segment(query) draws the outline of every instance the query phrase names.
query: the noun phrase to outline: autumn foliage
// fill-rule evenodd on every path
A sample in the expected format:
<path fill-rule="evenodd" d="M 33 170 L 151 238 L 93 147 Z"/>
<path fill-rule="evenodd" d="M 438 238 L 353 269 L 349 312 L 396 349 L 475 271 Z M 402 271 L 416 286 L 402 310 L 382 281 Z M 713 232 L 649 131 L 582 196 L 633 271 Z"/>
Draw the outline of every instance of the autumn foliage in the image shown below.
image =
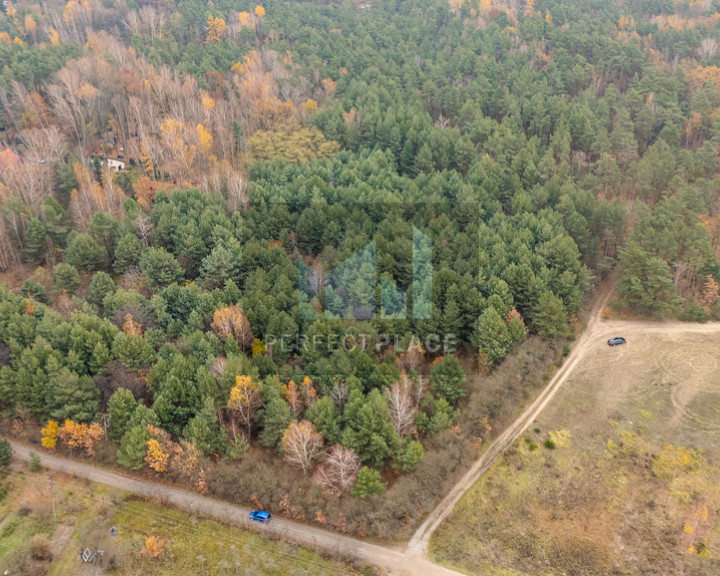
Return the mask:
<path fill-rule="evenodd" d="M 225 340 L 230 336 L 234 338 L 238 344 L 244 347 L 251 346 L 253 339 L 253 335 L 250 324 L 245 315 L 236 305 L 233 305 L 216 310 L 213 316 L 211 327 L 215 333 L 220 339 Z"/>
<path fill-rule="evenodd" d="M 167 465 L 169 457 L 169 454 L 163 451 L 161 445 L 155 438 L 152 438 L 147 441 L 147 450 L 145 460 L 149 467 L 153 470 L 158 473 L 167 471 Z"/>
<path fill-rule="evenodd" d="M 207 22 L 207 34 L 206 43 L 220 42 L 224 38 L 226 30 L 226 23 L 224 19 L 219 17 L 214 17 L 209 14 Z"/>
<path fill-rule="evenodd" d="M 253 421 L 256 415 L 257 411 L 263 404 L 262 392 L 263 388 L 262 383 L 253 381 L 251 376 L 243 375 L 238 375 L 236 378 L 236 384 L 231 390 L 227 406 L 231 413 L 235 414 L 244 423 L 250 435 Z"/>
<path fill-rule="evenodd" d="M 145 461 L 149 468 L 158 474 L 169 473 L 173 478 L 184 480 L 191 480 L 195 475 L 200 456 L 200 451 L 193 443 L 182 440 L 175 442 L 167 431 L 148 424 L 148 430 L 151 436 L 146 445 Z"/>
<path fill-rule="evenodd" d="M 720 287 L 711 274 L 707 274 L 706 277 L 702 292 L 699 299 L 700 304 L 708 314 L 716 303 L 720 297 Z"/>
<path fill-rule="evenodd" d="M 146 538 L 144 547 L 141 549 L 140 554 L 145 555 L 151 558 L 159 558 L 164 550 L 164 541 L 155 536 L 150 536 Z"/>
<path fill-rule="evenodd" d="M 283 393 L 286 400 L 291 407 L 294 413 L 298 415 L 313 404 L 317 399 L 317 394 L 312 381 L 307 375 L 303 380 L 300 387 L 292 380 L 287 384 L 282 386 Z"/>
<path fill-rule="evenodd" d="M 43 447 L 52 449 L 56 447 L 59 426 L 57 421 L 52 420 L 48 420 L 47 427 L 42 428 L 41 432 L 43 435 L 41 443 Z"/>
<path fill-rule="evenodd" d="M 82 423 L 76 423 L 69 419 L 65 421 L 63 426 L 57 430 L 57 437 L 70 448 L 72 453 L 83 448 L 88 455 L 91 456 L 95 455 L 94 449 L 95 443 L 104 437 L 104 431 L 99 424 L 93 423 L 89 425 Z M 48 440 L 53 436 L 48 435 Z M 50 421 L 46 430 L 50 427 Z"/>
<path fill-rule="evenodd" d="M 133 315 L 129 313 L 124 316 L 123 332 L 130 335 L 143 336 L 142 325 L 134 321 Z"/>

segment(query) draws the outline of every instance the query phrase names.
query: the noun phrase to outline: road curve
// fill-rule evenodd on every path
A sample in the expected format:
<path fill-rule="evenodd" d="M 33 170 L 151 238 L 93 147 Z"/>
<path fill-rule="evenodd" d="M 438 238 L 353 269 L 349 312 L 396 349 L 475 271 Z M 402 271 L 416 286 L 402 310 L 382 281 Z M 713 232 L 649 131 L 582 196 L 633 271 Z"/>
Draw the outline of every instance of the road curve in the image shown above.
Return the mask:
<path fill-rule="evenodd" d="M 198 514 L 250 528 L 257 532 L 295 541 L 307 547 L 357 559 L 383 568 L 393 575 L 442 576 L 463 576 L 459 573 L 435 564 L 426 558 L 430 539 L 434 531 L 451 512 L 462 496 L 497 459 L 532 423 L 552 399 L 588 352 L 603 344 L 608 337 L 620 335 L 633 337 L 649 333 L 686 334 L 695 333 L 720 333 L 720 322 L 701 324 L 674 322 L 628 321 L 602 321 L 602 313 L 612 293 L 610 286 L 599 298 L 591 314 L 588 324 L 563 365 L 536 399 L 489 447 L 425 520 L 415 533 L 404 551 L 367 542 L 280 518 L 274 518 L 268 525 L 250 521 L 248 509 L 179 489 L 153 483 L 45 453 L 40 454 L 43 466 L 68 474 L 121 489 L 139 496 L 158 499 L 178 507 Z M 30 448 L 11 441 L 15 458 L 29 462 Z"/>
<path fill-rule="evenodd" d="M 498 436 L 472 467 L 428 516 L 412 537 L 406 550 L 409 555 L 419 557 L 427 557 L 431 536 L 452 511 L 459 500 L 505 451 L 510 446 L 519 438 L 554 397 L 585 356 L 597 346 L 605 345 L 606 340 L 611 337 L 653 333 L 676 334 L 689 334 L 720 333 L 720 322 L 702 324 L 672 321 L 631 321 L 621 320 L 603 321 L 602 314 L 613 292 L 613 287 L 609 285 L 598 299 L 592 311 L 588 324 L 560 369 L 533 403 L 524 411 L 518 419 Z"/>
<path fill-rule="evenodd" d="M 357 559 L 382 567 L 393 575 L 444 576 L 461 576 L 461 574 L 433 563 L 421 557 L 411 557 L 402 551 L 389 548 L 275 517 L 268 524 L 260 524 L 249 519 L 249 510 L 200 495 L 138 479 L 45 453 L 39 453 L 43 466 L 60 472 L 124 490 L 139 496 L 158 499 L 194 513 L 251 528 L 258 533 L 276 536 L 297 542 L 309 548 L 338 554 L 344 557 Z M 15 442 L 11 442 L 15 458 L 29 462 L 31 449 Z"/>

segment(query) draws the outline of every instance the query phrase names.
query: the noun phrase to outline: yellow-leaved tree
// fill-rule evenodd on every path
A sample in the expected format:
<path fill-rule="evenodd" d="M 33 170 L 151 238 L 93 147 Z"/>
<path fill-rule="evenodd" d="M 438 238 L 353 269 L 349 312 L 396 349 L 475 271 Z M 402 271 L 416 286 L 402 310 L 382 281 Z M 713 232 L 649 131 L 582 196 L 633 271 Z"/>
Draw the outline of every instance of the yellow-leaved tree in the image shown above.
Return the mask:
<path fill-rule="evenodd" d="M 59 32 L 54 28 L 49 26 L 48 30 L 48 34 L 50 41 L 52 45 L 59 45 L 60 43 L 60 37 Z"/>
<path fill-rule="evenodd" d="M 303 103 L 303 107 L 305 110 L 309 115 L 313 114 L 317 112 L 318 108 L 317 102 L 311 98 L 310 98 Z"/>
<path fill-rule="evenodd" d="M 231 390 L 227 406 L 231 413 L 241 419 L 248 431 L 248 437 L 251 433 L 252 425 L 258 410 L 263 404 L 262 392 L 263 388 L 262 383 L 253 381 L 251 376 L 243 375 L 236 375 L 236 384 Z"/>
<path fill-rule="evenodd" d="M 57 421 L 52 420 L 48 420 L 47 426 L 41 429 L 41 433 L 43 434 L 42 440 L 41 442 L 43 447 L 52 449 L 56 447 L 57 441 L 57 437 L 59 426 Z"/>
<path fill-rule="evenodd" d="M 35 40 L 36 40 L 37 23 L 29 13 L 25 17 L 24 26 L 27 33 Z"/>
<path fill-rule="evenodd" d="M 198 124 L 197 127 L 198 139 L 201 149 L 208 153 L 212 147 L 213 139 L 210 133 L 202 124 Z"/>
<path fill-rule="evenodd" d="M 155 438 L 151 438 L 147 442 L 145 461 L 152 470 L 159 473 L 167 471 L 167 465 L 169 457 L 169 454 L 163 451 L 160 443 Z"/>
<path fill-rule="evenodd" d="M 238 13 L 237 17 L 239 26 L 244 27 L 253 27 L 249 12 L 243 11 Z"/>
<path fill-rule="evenodd" d="M 253 335 L 250 324 L 246 317 L 239 307 L 235 305 L 220 308 L 214 312 L 211 327 L 217 336 L 224 341 L 231 335 L 239 345 L 246 348 L 252 344 L 253 339 Z"/>
<path fill-rule="evenodd" d="M 224 19 L 220 17 L 216 18 L 209 14 L 207 22 L 207 31 L 206 43 L 216 43 L 222 41 L 225 35 L 226 29 L 226 23 Z"/>

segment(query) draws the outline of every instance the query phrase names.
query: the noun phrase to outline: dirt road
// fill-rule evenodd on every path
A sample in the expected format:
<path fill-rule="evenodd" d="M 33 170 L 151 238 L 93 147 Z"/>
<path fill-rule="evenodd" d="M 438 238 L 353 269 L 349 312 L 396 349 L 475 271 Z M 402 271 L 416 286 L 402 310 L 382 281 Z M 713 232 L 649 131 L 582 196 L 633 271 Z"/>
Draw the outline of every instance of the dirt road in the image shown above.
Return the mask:
<path fill-rule="evenodd" d="M 159 485 L 47 454 L 41 454 L 42 465 L 52 469 L 122 489 L 140 496 L 159 499 L 192 512 L 245 526 L 259 532 L 287 538 L 308 547 L 356 558 L 383 568 L 393 575 L 442 576 L 461 574 L 437 565 L 426 559 L 429 542 L 434 531 L 451 512 L 461 497 L 497 459 L 533 422 L 588 353 L 597 346 L 603 346 L 608 337 L 620 335 L 628 338 L 628 346 L 643 334 L 657 332 L 672 334 L 695 333 L 720 333 L 720 323 L 697 324 L 674 322 L 625 321 L 602 321 L 602 312 L 612 292 L 607 289 L 599 298 L 592 312 L 587 326 L 561 368 L 534 402 L 523 412 L 521 416 L 496 439 L 461 480 L 428 516 L 413 536 L 405 551 L 373 544 L 316 528 L 277 518 L 264 526 L 248 519 L 249 510 L 182 490 Z M 15 456 L 23 460 L 29 460 L 29 448 L 12 442 Z"/>
<path fill-rule="evenodd" d="M 694 333 L 720 333 L 720 322 L 703 324 L 674 322 L 628 321 L 602 321 L 602 313 L 614 291 L 609 287 L 602 293 L 593 309 L 587 326 L 561 368 L 534 402 L 524 411 L 520 417 L 499 436 L 495 440 L 458 483 L 429 515 L 414 534 L 407 546 L 407 553 L 412 556 L 426 557 L 431 536 L 446 517 L 450 515 L 456 504 L 465 493 L 490 467 L 510 445 L 514 443 L 536 419 L 588 353 L 596 347 L 605 345 L 608 338 L 615 336 L 626 336 L 631 346 L 633 338 L 647 333 L 660 332 L 671 334 Z"/>
<path fill-rule="evenodd" d="M 249 519 L 249 510 L 196 494 L 140 480 L 84 464 L 42 453 L 40 457 L 43 466 L 68 474 L 121 489 L 134 494 L 150 498 L 156 498 L 191 512 L 251 528 L 261 534 L 269 534 L 297 542 L 310 548 L 340 554 L 349 558 L 356 558 L 382 567 L 392 575 L 461 576 L 458 573 L 435 564 L 421 557 L 410 557 L 402 551 L 384 547 L 275 517 L 267 524 L 260 524 Z M 12 443 L 15 458 L 28 461 L 30 449 L 17 443 Z"/>

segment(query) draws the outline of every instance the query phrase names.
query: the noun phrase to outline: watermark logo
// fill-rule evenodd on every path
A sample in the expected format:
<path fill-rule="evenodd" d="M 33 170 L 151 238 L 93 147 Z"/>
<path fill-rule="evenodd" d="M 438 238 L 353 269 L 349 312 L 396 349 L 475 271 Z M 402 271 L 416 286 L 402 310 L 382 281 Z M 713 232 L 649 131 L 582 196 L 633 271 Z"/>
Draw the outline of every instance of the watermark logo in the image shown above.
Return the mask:
<path fill-rule="evenodd" d="M 319 262 L 313 267 L 303 262 L 299 263 L 299 289 L 300 297 L 316 304 L 320 311 L 315 307 L 304 307 L 303 318 L 310 319 L 322 317 L 337 319 L 369 320 L 374 318 L 404 320 L 408 319 L 417 320 L 430 319 L 432 310 L 432 242 L 429 236 L 412 226 L 411 279 L 407 290 L 400 287 L 396 281 L 386 273 L 380 273 L 379 260 L 388 254 L 379 254 L 375 239 L 330 270 L 325 270 L 323 263 Z"/>

